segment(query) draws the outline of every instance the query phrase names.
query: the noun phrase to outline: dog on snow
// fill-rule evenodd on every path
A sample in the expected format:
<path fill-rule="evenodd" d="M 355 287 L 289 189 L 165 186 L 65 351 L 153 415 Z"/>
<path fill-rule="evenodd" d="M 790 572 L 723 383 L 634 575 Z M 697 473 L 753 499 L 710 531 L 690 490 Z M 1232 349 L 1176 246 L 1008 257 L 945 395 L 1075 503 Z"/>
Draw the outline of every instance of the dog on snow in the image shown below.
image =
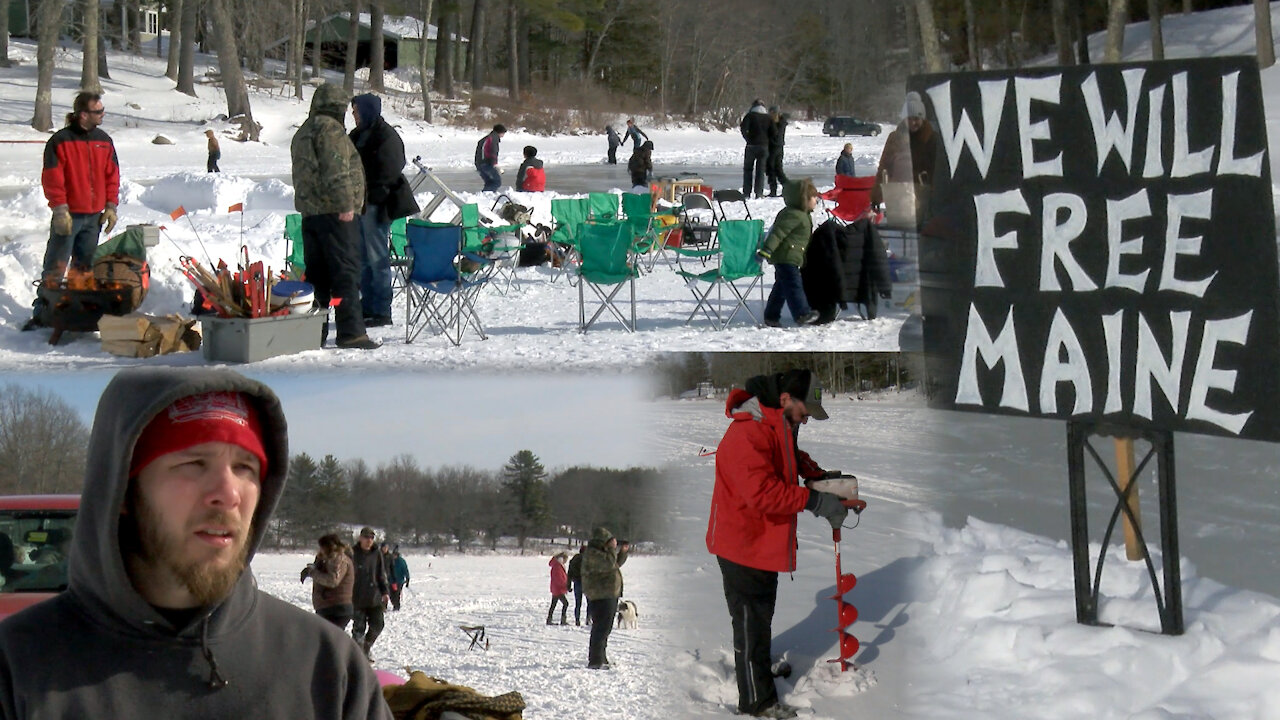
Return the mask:
<path fill-rule="evenodd" d="M 627 600 L 620 600 L 618 606 L 616 627 L 627 629 L 636 629 L 638 613 L 636 605 L 633 601 Z"/>

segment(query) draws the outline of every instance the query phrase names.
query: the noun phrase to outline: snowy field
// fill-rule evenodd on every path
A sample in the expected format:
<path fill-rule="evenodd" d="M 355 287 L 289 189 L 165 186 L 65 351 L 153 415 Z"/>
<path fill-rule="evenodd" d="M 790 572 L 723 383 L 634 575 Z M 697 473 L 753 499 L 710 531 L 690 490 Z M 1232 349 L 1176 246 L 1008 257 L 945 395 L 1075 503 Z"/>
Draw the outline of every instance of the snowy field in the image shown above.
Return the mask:
<path fill-rule="evenodd" d="M 671 660 L 685 621 L 674 614 L 669 589 L 670 558 L 633 556 L 623 566 L 627 597 L 635 601 L 640 611 L 636 629 L 615 629 L 608 644 L 612 671 L 586 670 L 589 625 L 573 625 L 573 598 L 570 594 L 569 626 L 544 625 L 550 598 L 548 556 L 482 556 L 447 554 L 439 556 L 406 553 L 412 579 L 398 612 L 387 611 L 385 630 L 374 646 L 375 667 L 407 678 L 406 667 L 492 696 L 519 690 L 527 704 L 525 718 L 653 720 L 681 717 L 678 698 L 670 692 L 675 677 Z M 262 589 L 310 611 L 312 583 L 298 584 L 298 570 L 315 556 L 300 554 L 265 554 L 254 557 L 253 568 Z M 484 625 L 489 649 L 470 649 L 470 638 L 459 626 Z"/>

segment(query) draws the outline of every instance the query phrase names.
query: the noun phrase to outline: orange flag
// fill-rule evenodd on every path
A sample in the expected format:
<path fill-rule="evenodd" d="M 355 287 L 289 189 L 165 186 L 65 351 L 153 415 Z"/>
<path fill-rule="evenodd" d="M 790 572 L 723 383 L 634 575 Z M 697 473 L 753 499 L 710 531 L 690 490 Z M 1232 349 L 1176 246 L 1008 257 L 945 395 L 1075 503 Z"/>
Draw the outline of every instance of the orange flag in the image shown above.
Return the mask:
<path fill-rule="evenodd" d="M 244 208 L 243 207 L 243 203 L 241 202 L 228 207 L 227 212 L 230 213 L 240 211 L 238 212 L 243 212 Z"/>
<path fill-rule="evenodd" d="M 180 206 L 170 213 L 171 219 L 176 220 L 186 214 L 185 207 Z"/>

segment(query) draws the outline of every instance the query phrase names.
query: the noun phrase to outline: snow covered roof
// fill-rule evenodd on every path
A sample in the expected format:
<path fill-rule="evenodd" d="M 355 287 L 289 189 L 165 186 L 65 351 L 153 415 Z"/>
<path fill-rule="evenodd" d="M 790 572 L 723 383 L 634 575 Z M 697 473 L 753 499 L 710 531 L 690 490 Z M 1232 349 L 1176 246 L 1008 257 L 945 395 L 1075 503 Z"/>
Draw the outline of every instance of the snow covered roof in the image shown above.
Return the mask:
<path fill-rule="evenodd" d="M 409 16 L 400 16 L 384 15 L 383 22 L 383 34 L 398 39 L 408 38 L 415 39 L 422 37 L 422 23 L 420 19 Z M 371 13 L 361 13 L 358 17 L 359 24 L 366 27 L 371 27 Z M 427 24 L 427 40 L 436 40 L 438 33 L 438 28 L 433 24 Z M 467 38 L 454 34 L 451 39 L 467 42 Z M 349 17 L 349 13 L 340 13 L 339 17 Z"/>

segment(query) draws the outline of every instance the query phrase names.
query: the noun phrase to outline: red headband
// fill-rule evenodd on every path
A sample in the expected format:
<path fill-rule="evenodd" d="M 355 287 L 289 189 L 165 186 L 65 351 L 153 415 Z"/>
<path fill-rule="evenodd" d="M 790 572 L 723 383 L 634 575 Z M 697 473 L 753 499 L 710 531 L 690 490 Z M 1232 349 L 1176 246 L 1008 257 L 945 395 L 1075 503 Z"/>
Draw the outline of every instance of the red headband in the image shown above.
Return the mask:
<path fill-rule="evenodd" d="M 130 471 L 130 477 L 136 477 L 140 471 L 160 456 L 209 442 L 222 442 L 239 446 L 257 457 L 260 462 L 260 479 L 265 477 L 268 465 L 257 411 L 245 395 L 237 392 L 211 392 L 182 398 L 157 414 L 142 432 L 134 448 Z"/>

